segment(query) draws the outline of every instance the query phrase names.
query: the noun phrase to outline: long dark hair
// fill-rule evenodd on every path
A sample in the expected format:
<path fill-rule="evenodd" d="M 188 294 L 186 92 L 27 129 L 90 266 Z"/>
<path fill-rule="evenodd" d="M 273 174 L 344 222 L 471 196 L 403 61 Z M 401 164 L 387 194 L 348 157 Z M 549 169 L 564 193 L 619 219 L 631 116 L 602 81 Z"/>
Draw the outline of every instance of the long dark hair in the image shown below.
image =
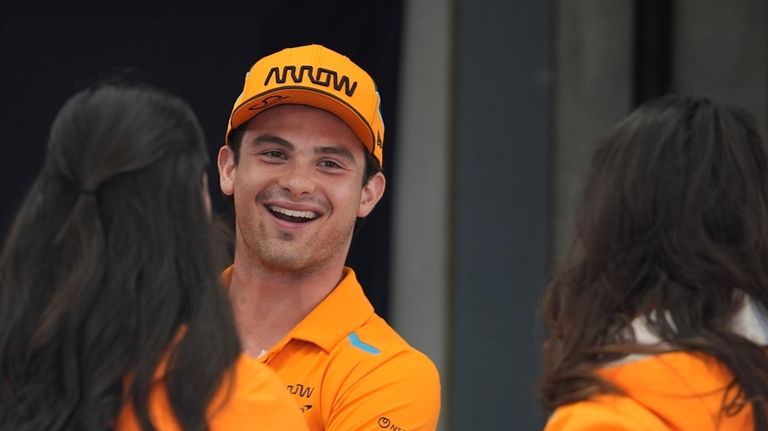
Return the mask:
<path fill-rule="evenodd" d="M 76 94 L 60 109 L 51 130 L 44 164 L 7 235 L 0 257 L 0 428 L 18 430 L 109 430 L 126 402 L 133 402 L 139 423 L 146 430 L 152 429 L 148 414 L 148 395 L 157 367 L 167 359 L 164 379 L 175 416 L 184 430 L 207 430 L 206 407 L 228 374 L 240 350 L 232 314 L 216 273 L 211 223 L 204 204 L 202 181 L 208 161 L 202 132 L 193 111 L 178 98 L 145 85 L 101 84 Z"/>
<path fill-rule="evenodd" d="M 634 334 L 626 329 L 637 316 L 647 318 L 649 330 L 677 350 L 701 352 L 715 357 L 728 367 L 734 377 L 732 388 L 737 395 L 724 401 L 723 412 L 734 412 L 747 403 L 752 403 L 756 429 L 768 429 L 768 358 L 764 349 L 732 331 L 730 324 L 746 293 L 764 307 L 768 306 L 768 155 L 751 115 L 738 108 L 721 105 L 702 97 L 668 96 L 641 107 L 624 120 L 595 151 L 580 208 L 577 214 L 575 240 L 570 254 L 547 286 L 543 304 L 543 315 L 548 333 L 544 351 L 544 366 L 540 390 L 541 401 L 546 411 L 599 393 L 619 390 L 594 375 L 595 369 L 630 353 L 648 353 L 649 349 L 634 343 Z"/>

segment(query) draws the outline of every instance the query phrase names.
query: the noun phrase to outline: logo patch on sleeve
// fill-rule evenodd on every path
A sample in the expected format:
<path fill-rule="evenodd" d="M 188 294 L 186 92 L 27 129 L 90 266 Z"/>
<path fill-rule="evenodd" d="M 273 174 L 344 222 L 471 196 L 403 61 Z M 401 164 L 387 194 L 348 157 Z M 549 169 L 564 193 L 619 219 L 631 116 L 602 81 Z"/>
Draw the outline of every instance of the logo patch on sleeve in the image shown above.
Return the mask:
<path fill-rule="evenodd" d="M 348 338 L 351 344 L 351 345 L 364 351 L 372 354 L 377 355 L 381 353 L 381 351 L 375 347 L 360 340 L 359 336 L 354 332 L 349 334 Z"/>

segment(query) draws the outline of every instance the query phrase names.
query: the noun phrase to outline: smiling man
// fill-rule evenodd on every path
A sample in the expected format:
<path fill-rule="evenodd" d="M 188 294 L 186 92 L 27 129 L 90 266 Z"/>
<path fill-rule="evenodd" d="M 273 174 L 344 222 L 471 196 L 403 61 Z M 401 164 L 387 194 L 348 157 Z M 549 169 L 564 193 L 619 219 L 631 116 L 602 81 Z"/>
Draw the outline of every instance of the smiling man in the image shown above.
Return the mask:
<path fill-rule="evenodd" d="M 233 197 L 236 217 L 235 263 L 224 273 L 244 350 L 275 369 L 293 396 L 312 430 L 435 430 L 440 407 L 440 384 L 436 368 L 427 357 L 410 346 L 373 310 L 351 268 L 344 267 L 357 218 L 366 218 L 383 195 L 386 181 L 382 172 L 384 127 L 379 108 L 379 96 L 371 76 L 346 57 L 317 44 L 283 50 L 258 60 L 247 74 L 244 89 L 236 101 L 229 122 L 226 143 L 219 151 L 218 162 L 222 192 Z"/>

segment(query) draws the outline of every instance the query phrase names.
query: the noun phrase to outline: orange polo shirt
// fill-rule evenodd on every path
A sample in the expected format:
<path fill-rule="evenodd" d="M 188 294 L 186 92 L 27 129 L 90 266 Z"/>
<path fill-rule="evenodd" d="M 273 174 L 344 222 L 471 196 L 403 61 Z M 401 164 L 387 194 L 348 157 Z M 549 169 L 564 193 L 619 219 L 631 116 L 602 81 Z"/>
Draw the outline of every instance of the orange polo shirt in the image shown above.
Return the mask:
<path fill-rule="evenodd" d="M 551 416 L 544 431 L 618 430 L 633 431 L 667 431 L 671 430 L 722 431 L 750 430 L 754 428 L 751 405 L 747 405 L 734 415 L 728 415 L 722 412 L 722 404 L 726 388 L 733 379 L 728 369 L 713 358 L 703 355 L 684 352 L 672 352 L 650 356 L 634 361 L 604 368 L 597 372 L 600 376 L 625 391 L 624 395 L 601 394 L 590 399 L 560 407 Z"/>
<path fill-rule="evenodd" d="M 326 298 L 319 304 L 282 339 L 259 358 L 277 372 L 302 412 L 311 430 L 342 431 L 373 430 L 404 431 L 436 430 L 440 408 L 440 384 L 437 370 L 431 360 L 404 341 L 382 318 L 375 314 L 351 268 L 345 268 L 342 280 Z M 231 267 L 222 275 L 227 285 L 231 278 Z"/>
<path fill-rule="evenodd" d="M 307 431 L 306 425 L 292 400 L 285 394 L 283 385 L 272 370 L 251 358 L 241 355 L 234 367 L 231 376 L 235 378 L 230 387 L 228 379 L 218 391 L 208 409 L 209 427 L 210 431 L 250 431 L 254 430 L 277 431 Z M 164 367 L 160 366 L 156 373 L 148 404 L 150 418 L 157 431 L 176 431 L 180 429 L 169 403 L 167 392 L 162 380 Z M 132 403 L 128 403 L 123 409 L 116 422 L 115 431 L 141 431 Z"/>

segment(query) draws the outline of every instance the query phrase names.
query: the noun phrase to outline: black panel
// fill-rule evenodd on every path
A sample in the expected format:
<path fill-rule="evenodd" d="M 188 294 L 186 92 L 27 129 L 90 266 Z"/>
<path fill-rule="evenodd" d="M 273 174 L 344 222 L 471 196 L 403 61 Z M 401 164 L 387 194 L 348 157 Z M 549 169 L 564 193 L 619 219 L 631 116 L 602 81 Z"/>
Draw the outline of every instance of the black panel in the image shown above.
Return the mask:
<path fill-rule="evenodd" d="M 37 2 L 3 1 L 0 6 L 0 140 L 4 153 L 0 163 L 0 229 L 4 232 L 32 179 L 41 166 L 48 131 L 55 114 L 67 97 L 117 68 L 130 67 L 140 69 L 156 82 L 185 98 L 197 112 L 206 134 L 212 160 L 223 141 L 228 116 L 234 101 L 241 90 L 244 74 L 257 58 L 285 47 L 308 43 L 321 43 L 352 58 L 373 76 L 379 86 L 386 129 L 385 168 L 390 188 L 358 236 L 350 260 L 378 311 L 386 315 L 389 274 L 390 199 L 394 185 L 395 113 L 398 79 L 402 0 L 375 2 L 350 0 L 323 2 L 308 0 L 285 1 L 197 2 L 95 2 L 87 7 L 73 2 Z M 229 204 L 221 198 L 217 182 L 212 180 L 211 187 L 215 208 L 227 212 Z M 218 178 L 213 163 L 210 176 Z"/>
<path fill-rule="evenodd" d="M 663 95 L 671 90 L 672 68 L 672 45 L 674 0 L 635 0 L 634 79 L 633 104 L 638 105 Z"/>

